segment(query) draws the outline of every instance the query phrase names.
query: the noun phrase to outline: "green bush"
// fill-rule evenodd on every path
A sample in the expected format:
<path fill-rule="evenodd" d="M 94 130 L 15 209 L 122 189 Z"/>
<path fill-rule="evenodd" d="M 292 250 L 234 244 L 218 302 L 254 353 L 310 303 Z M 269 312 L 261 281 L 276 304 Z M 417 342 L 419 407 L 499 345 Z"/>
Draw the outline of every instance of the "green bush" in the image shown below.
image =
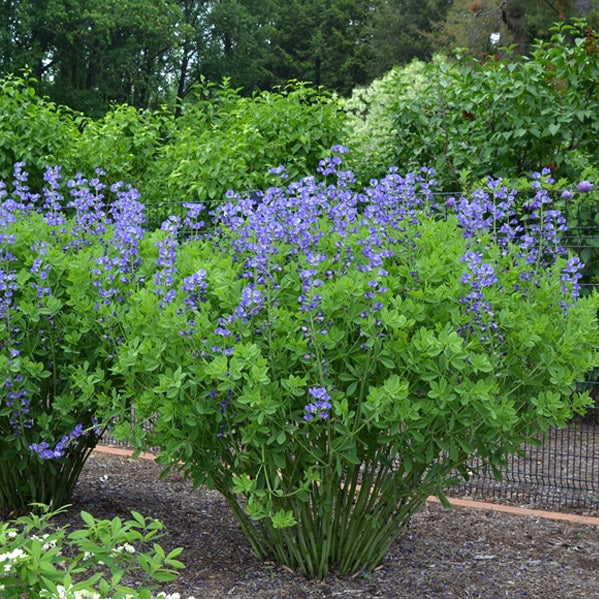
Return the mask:
<path fill-rule="evenodd" d="M 80 171 L 91 178 L 96 168 L 101 168 L 106 174 L 108 181 L 124 181 L 134 184 L 139 188 L 147 184 L 147 172 L 170 136 L 175 123 L 173 115 L 165 110 L 151 112 L 139 110 L 127 105 L 120 105 L 115 107 L 102 118 L 95 121 L 88 119 L 82 122 L 82 131 L 76 142 L 70 147 L 64 149 L 64 158 L 59 162 L 67 172 L 73 174 Z"/>
<path fill-rule="evenodd" d="M 132 512 L 133 519 L 124 522 L 120 519 L 98 520 L 85 511 L 80 513 L 85 527 L 71 531 L 66 526 L 55 527 L 53 520 L 62 510 L 50 512 L 46 506 L 37 506 L 41 508 L 41 515 L 23 516 L 13 521 L 0 522 L 0 564 L 2 571 L 0 578 L 0 594 L 5 599 L 18 599 L 24 597 L 44 599 L 151 599 L 156 583 L 176 580 L 177 571 L 185 566 L 177 558 L 182 550 L 177 548 L 167 554 L 157 542 L 163 535 L 164 527 L 159 521 L 144 517 L 136 512 Z M 136 573 L 136 587 L 132 589 L 130 577 Z"/>
<path fill-rule="evenodd" d="M 527 177 L 545 167 L 551 168 L 556 178 L 575 182 L 586 176 L 582 171 L 599 163 L 599 146 L 596 142 L 599 131 L 599 50 L 593 30 L 583 21 L 576 21 L 574 25 L 558 24 L 550 41 L 537 42 L 530 56 L 513 56 L 509 48 L 483 62 L 462 55 L 454 62 L 439 61 L 428 63 L 419 69 L 415 85 L 417 93 L 406 92 L 406 85 L 415 67 L 398 71 L 376 86 L 383 88 L 365 119 L 366 129 L 354 130 L 353 141 L 360 156 L 375 154 L 368 139 L 374 139 L 388 161 L 405 169 L 414 169 L 423 164 L 436 169 L 438 179 L 445 190 L 471 187 L 488 175 L 512 179 Z M 379 176 L 380 164 L 374 156 L 373 162 L 374 176 Z M 377 115 L 381 104 L 386 105 L 382 112 L 382 121 Z M 396 97 L 390 106 L 388 99 L 393 93 Z M 368 160 L 363 159 L 364 168 L 367 172 Z M 391 119 L 393 127 L 386 126 Z"/>
<path fill-rule="evenodd" d="M 321 184 L 311 177 L 269 190 L 259 202 L 242 197 L 216 210 L 221 226 L 206 237 L 183 240 L 181 222 L 173 218 L 147 240 L 147 273 L 118 322 L 123 337 L 114 366 L 141 420 L 152 419 L 155 427 L 133 430 L 138 446 L 160 446 L 159 462 L 223 493 L 258 557 L 298 568 L 311 577 L 323 577 L 332 569 L 343 575 L 375 568 L 413 513 L 431 493 L 443 498 L 446 487 L 469 475 L 472 457 L 493 471 L 550 426 L 561 426 L 590 403 L 588 395 L 576 393 L 576 382 L 598 363 L 597 294 L 579 300 L 580 261 L 561 252 L 558 236 L 562 221 L 540 184 L 518 220 L 513 192 L 494 182 L 464 198 L 448 201 L 446 221 L 425 207 L 434 202 L 427 173 L 400 177 L 396 171 L 356 194 L 350 172 L 339 171 L 340 157 L 336 155 L 320 163 Z"/>
<path fill-rule="evenodd" d="M 162 203 L 189 201 L 207 203 L 211 206 L 225 201 L 227 190 L 244 191 L 260 189 L 269 185 L 268 169 L 285 163 L 290 176 L 295 177 L 312 172 L 331 146 L 341 136 L 343 125 L 342 115 L 334 98 L 322 90 L 315 90 L 301 84 L 294 84 L 278 92 L 264 92 L 252 98 L 242 97 L 225 84 L 221 87 L 207 86 L 197 88 L 197 102 L 187 106 L 183 114 L 176 122 L 176 128 L 171 138 L 149 170 L 147 184 L 139 187 L 146 201 Z"/>
<path fill-rule="evenodd" d="M 43 175 L 46 165 L 61 163 L 65 151 L 77 142 L 79 117 L 71 111 L 37 96 L 29 80 L 15 76 L 8 76 L 0 81 L 0 181 L 8 181 L 13 173 L 13 164 L 23 161 L 28 164 L 31 180 L 40 189 Z"/>

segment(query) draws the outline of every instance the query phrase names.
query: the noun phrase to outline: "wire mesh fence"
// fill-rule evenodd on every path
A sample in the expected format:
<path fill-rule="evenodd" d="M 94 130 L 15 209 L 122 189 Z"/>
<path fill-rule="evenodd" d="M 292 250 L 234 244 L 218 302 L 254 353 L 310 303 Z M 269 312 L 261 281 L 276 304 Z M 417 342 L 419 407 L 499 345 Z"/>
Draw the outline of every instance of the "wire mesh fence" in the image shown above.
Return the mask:
<path fill-rule="evenodd" d="M 451 495 L 464 495 L 479 499 L 494 500 L 551 509 L 571 509 L 589 512 L 599 511 L 599 372 L 592 372 L 579 386 L 583 389 L 588 390 L 596 405 L 583 416 L 577 417 L 564 429 L 551 429 L 538 439 L 538 444 L 526 446 L 520 455 L 510 457 L 506 468 L 500 470 L 503 479 L 498 480 L 491 474 L 477 474 L 451 490 Z M 579 256 L 585 264 L 582 281 L 583 293 L 588 293 L 599 286 L 599 214 L 593 206 L 579 201 L 559 201 L 559 207 L 565 215 L 568 228 L 562 239 L 564 247 Z M 162 220 L 168 215 L 178 216 L 183 222 L 187 212 L 186 204 L 178 202 L 171 202 L 158 206 L 149 206 L 151 227 L 159 227 Z M 444 206 L 448 195 L 440 194 L 435 200 L 439 206 Z M 126 445 L 107 434 L 103 441 L 113 444 Z"/>
<path fill-rule="evenodd" d="M 507 468 L 501 469 L 503 478 L 499 481 L 490 474 L 477 475 L 451 490 L 452 495 L 468 496 L 476 499 L 495 500 L 540 508 L 557 509 L 571 509 L 592 512 L 599 510 L 599 409 L 593 408 L 583 417 L 573 419 L 565 429 L 550 429 L 545 436 L 539 439 L 539 445 L 527 445 L 522 455 L 509 457 Z"/>

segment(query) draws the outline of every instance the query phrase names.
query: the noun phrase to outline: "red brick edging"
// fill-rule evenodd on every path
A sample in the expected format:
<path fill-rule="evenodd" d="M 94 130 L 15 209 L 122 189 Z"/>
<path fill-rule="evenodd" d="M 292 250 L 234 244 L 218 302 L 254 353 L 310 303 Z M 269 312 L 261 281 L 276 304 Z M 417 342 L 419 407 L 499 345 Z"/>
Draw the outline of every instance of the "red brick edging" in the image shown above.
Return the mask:
<path fill-rule="evenodd" d="M 515 516 L 521 516 L 542 518 L 563 521 L 568 523 L 594 525 L 599 527 L 599 517 L 583 516 L 575 514 L 557 512 L 534 509 L 477 501 L 454 498 L 450 498 L 451 507 L 458 507 L 499 512 Z M 94 451 L 106 454 L 123 457 L 131 457 L 133 451 L 125 448 L 103 445 L 97 445 Z M 151 460 L 155 460 L 155 455 L 147 452 L 142 452 L 137 459 Z M 438 498 L 432 496 L 427 499 L 432 503 L 440 503 Z"/>

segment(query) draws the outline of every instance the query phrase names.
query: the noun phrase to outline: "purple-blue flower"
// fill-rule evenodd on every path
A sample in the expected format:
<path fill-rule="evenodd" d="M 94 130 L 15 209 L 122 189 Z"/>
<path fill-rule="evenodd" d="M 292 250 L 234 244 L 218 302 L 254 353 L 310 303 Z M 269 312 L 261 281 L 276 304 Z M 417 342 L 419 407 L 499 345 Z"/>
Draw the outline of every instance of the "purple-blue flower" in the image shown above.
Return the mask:
<path fill-rule="evenodd" d="M 92 433 L 97 435 L 97 420 L 94 418 L 94 427 L 89 431 L 85 429 L 82 424 L 77 424 L 72 431 L 60 439 L 53 448 L 50 445 L 46 440 L 38 444 L 34 443 L 30 444 L 29 449 L 38 455 L 42 459 L 59 459 L 65 456 L 70 448 L 78 444 L 82 438 L 86 437 Z"/>
<path fill-rule="evenodd" d="M 560 277 L 562 284 L 562 291 L 568 300 L 571 300 L 579 297 L 581 288 L 580 281 L 582 278 L 582 271 L 585 265 L 578 257 L 572 257 L 567 260 L 565 267 L 561 269 L 561 273 Z M 565 301 L 564 306 L 566 307 L 572 302 Z"/>
<path fill-rule="evenodd" d="M 176 297 L 176 292 L 174 288 L 176 269 L 176 258 L 177 248 L 179 244 L 177 237 L 181 226 L 181 219 L 175 216 L 171 216 L 161 224 L 161 230 L 166 232 L 164 239 L 155 243 L 159 251 L 159 255 L 156 263 L 161 269 L 156 272 L 154 278 L 154 291 L 157 295 L 162 296 L 161 307 L 165 307 L 169 303 Z"/>
<path fill-rule="evenodd" d="M 577 186 L 577 191 L 581 193 L 587 193 L 593 190 L 595 188 L 594 187 L 593 183 L 587 180 L 582 180 L 584 181 L 579 182 Z"/>
<path fill-rule="evenodd" d="M 315 401 L 306 405 L 305 410 L 304 420 L 308 421 L 314 419 L 315 417 L 319 417 L 323 419 L 327 419 L 329 415 L 328 412 L 332 406 L 329 395 L 325 388 L 321 387 L 312 387 L 307 390 L 311 396 Z"/>

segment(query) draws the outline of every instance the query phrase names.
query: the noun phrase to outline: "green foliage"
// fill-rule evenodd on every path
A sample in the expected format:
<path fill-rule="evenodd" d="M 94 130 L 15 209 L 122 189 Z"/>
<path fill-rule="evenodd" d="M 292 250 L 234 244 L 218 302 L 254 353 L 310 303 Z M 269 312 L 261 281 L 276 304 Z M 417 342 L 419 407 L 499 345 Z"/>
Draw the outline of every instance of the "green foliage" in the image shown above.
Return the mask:
<path fill-rule="evenodd" d="M 560 426 L 590 403 L 587 395 L 576 393 L 576 381 L 597 364 L 599 296 L 573 301 L 562 277 L 567 261 L 560 257 L 549 269 L 526 261 L 519 245 L 502 246 L 488 233 L 466 238 L 455 217 L 437 221 L 416 210 L 403 211 L 406 203 L 417 202 L 429 185 L 413 174 L 404 179 L 394 175 L 363 192 L 363 215 L 356 210 L 357 197 L 347 189 L 347 173 L 340 173 L 338 181 L 319 185 L 309 178 L 284 189 L 271 189 L 263 203 L 251 209 L 247 202 L 223 210 L 224 228 L 207 238 L 176 241 L 171 230 L 156 231 L 151 241 L 160 248 L 170 247 L 171 261 L 155 272 L 169 272 L 172 296 L 156 290 L 156 276 L 149 275 L 133 295 L 121 325 L 125 335 L 113 371 L 123 378 L 140 420 L 153 419 L 154 430 L 141 427 L 131 432 L 139 446 L 160 446 L 159 462 L 221 492 L 235 513 L 257 556 L 298 568 L 311 577 L 324 577 L 332 568 L 342 575 L 374 568 L 414 512 L 431 493 L 442 497 L 457 473 L 467 478 L 472 458 L 481 458 L 483 467 L 495 470 L 514 452 L 550 426 Z M 480 285 L 481 303 L 473 303 L 467 263 L 474 255 L 497 279 Z"/>
<path fill-rule="evenodd" d="M 61 159 L 64 151 L 76 142 L 78 135 L 77 125 L 78 121 L 76 116 L 68 110 L 36 95 L 32 80 L 14 76 L 8 76 L 0 81 L 0 180 L 8 181 L 12 175 L 14 162 L 25 161 L 29 165 L 31 180 L 39 185 L 45 165 L 55 163 Z"/>
<path fill-rule="evenodd" d="M 135 182 L 136 186 L 143 188 L 147 178 L 147 172 L 168 139 L 175 125 L 174 117 L 165 109 L 153 112 L 139 110 L 127 105 L 116 106 L 99 120 L 85 119 L 81 124 L 82 131 L 75 143 L 69 147 L 65 147 L 60 162 L 68 173 L 83 172 L 90 177 L 98 167 L 103 170 L 109 180 Z"/>
<path fill-rule="evenodd" d="M 595 165 L 599 160 L 599 152 L 596 140 L 599 129 L 599 51 L 589 29 L 581 22 L 575 26 L 559 25 L 550 42 L 538 42 L 529 58 L 517 57 L 495 58 L 483 63 L 467 58 L 461 58 L 454 64 L 429 64 L 424 71 L 425 83 L 417 98 L 406 100 L 400 96 L 394 109 L 395 115 L 394 139 L 396 146 L 395 163 L 408 167 L 425 164 L 436 169 L 444 187 L 459 187 L 466 181 L 477 181 L 489 174 L 510 178 L 527 175 L 546 166 L 554 170 L 556 177 L 576 181 L 580 176 L 582 166 Z"/>
<path fill-rule="evenodd" d="M 4 599 L 17 599 L 25 596 L 34 599 L 152 599 L 152 590 L 157 588 L 156 583 L 176 580 L 177 572 L 185 566 L 177 559 L 182 550 L 177 548 L 167 554 L 157 542 L 163 535 L 164 527 L 159 521 L 144 517 L 136 512 L 132 512 L 132 519 L 123 522 L 120 518 L 100 521 L 85 511 L 81 512 L 84 527 L 71 531 L 66 527 L 56 527 L 53 521 L 63 510 L 50 512 L 46 506 L 37 506 L 42 510 L 40 515 L 23 516 L 13 521 L 0 523 L 0 562 L 2 569 L 0 580 L 0 591 Z M 137 574 L 135 588 L 130 587 L 132 574 Z M 142 581 L 139 587 L 139 573 Z"/>
<path fill-rule="evenodd" d="M 251 98 L 242 97 L 225 82 L 221 87 L 206 84 L 197 88 L 196 103 L 187 106 L 168 142 L 148 169 L 145 181 L 141 183 L 140 190 L 148 203 L 163 203 L 168 210 L 168 202 L 204 202 L 212 206 L 225 201 L 226 191 L 249 191 L 266 187 L 271 179 L 268 170 L 285 162 L 290 177 L 298 177 L 314 170 L 318 162 L 343 132 L 343 116 L 334 97 L 323 90 L 317 90 L 296 82 L 277 92 L 264 92 Z"/>

